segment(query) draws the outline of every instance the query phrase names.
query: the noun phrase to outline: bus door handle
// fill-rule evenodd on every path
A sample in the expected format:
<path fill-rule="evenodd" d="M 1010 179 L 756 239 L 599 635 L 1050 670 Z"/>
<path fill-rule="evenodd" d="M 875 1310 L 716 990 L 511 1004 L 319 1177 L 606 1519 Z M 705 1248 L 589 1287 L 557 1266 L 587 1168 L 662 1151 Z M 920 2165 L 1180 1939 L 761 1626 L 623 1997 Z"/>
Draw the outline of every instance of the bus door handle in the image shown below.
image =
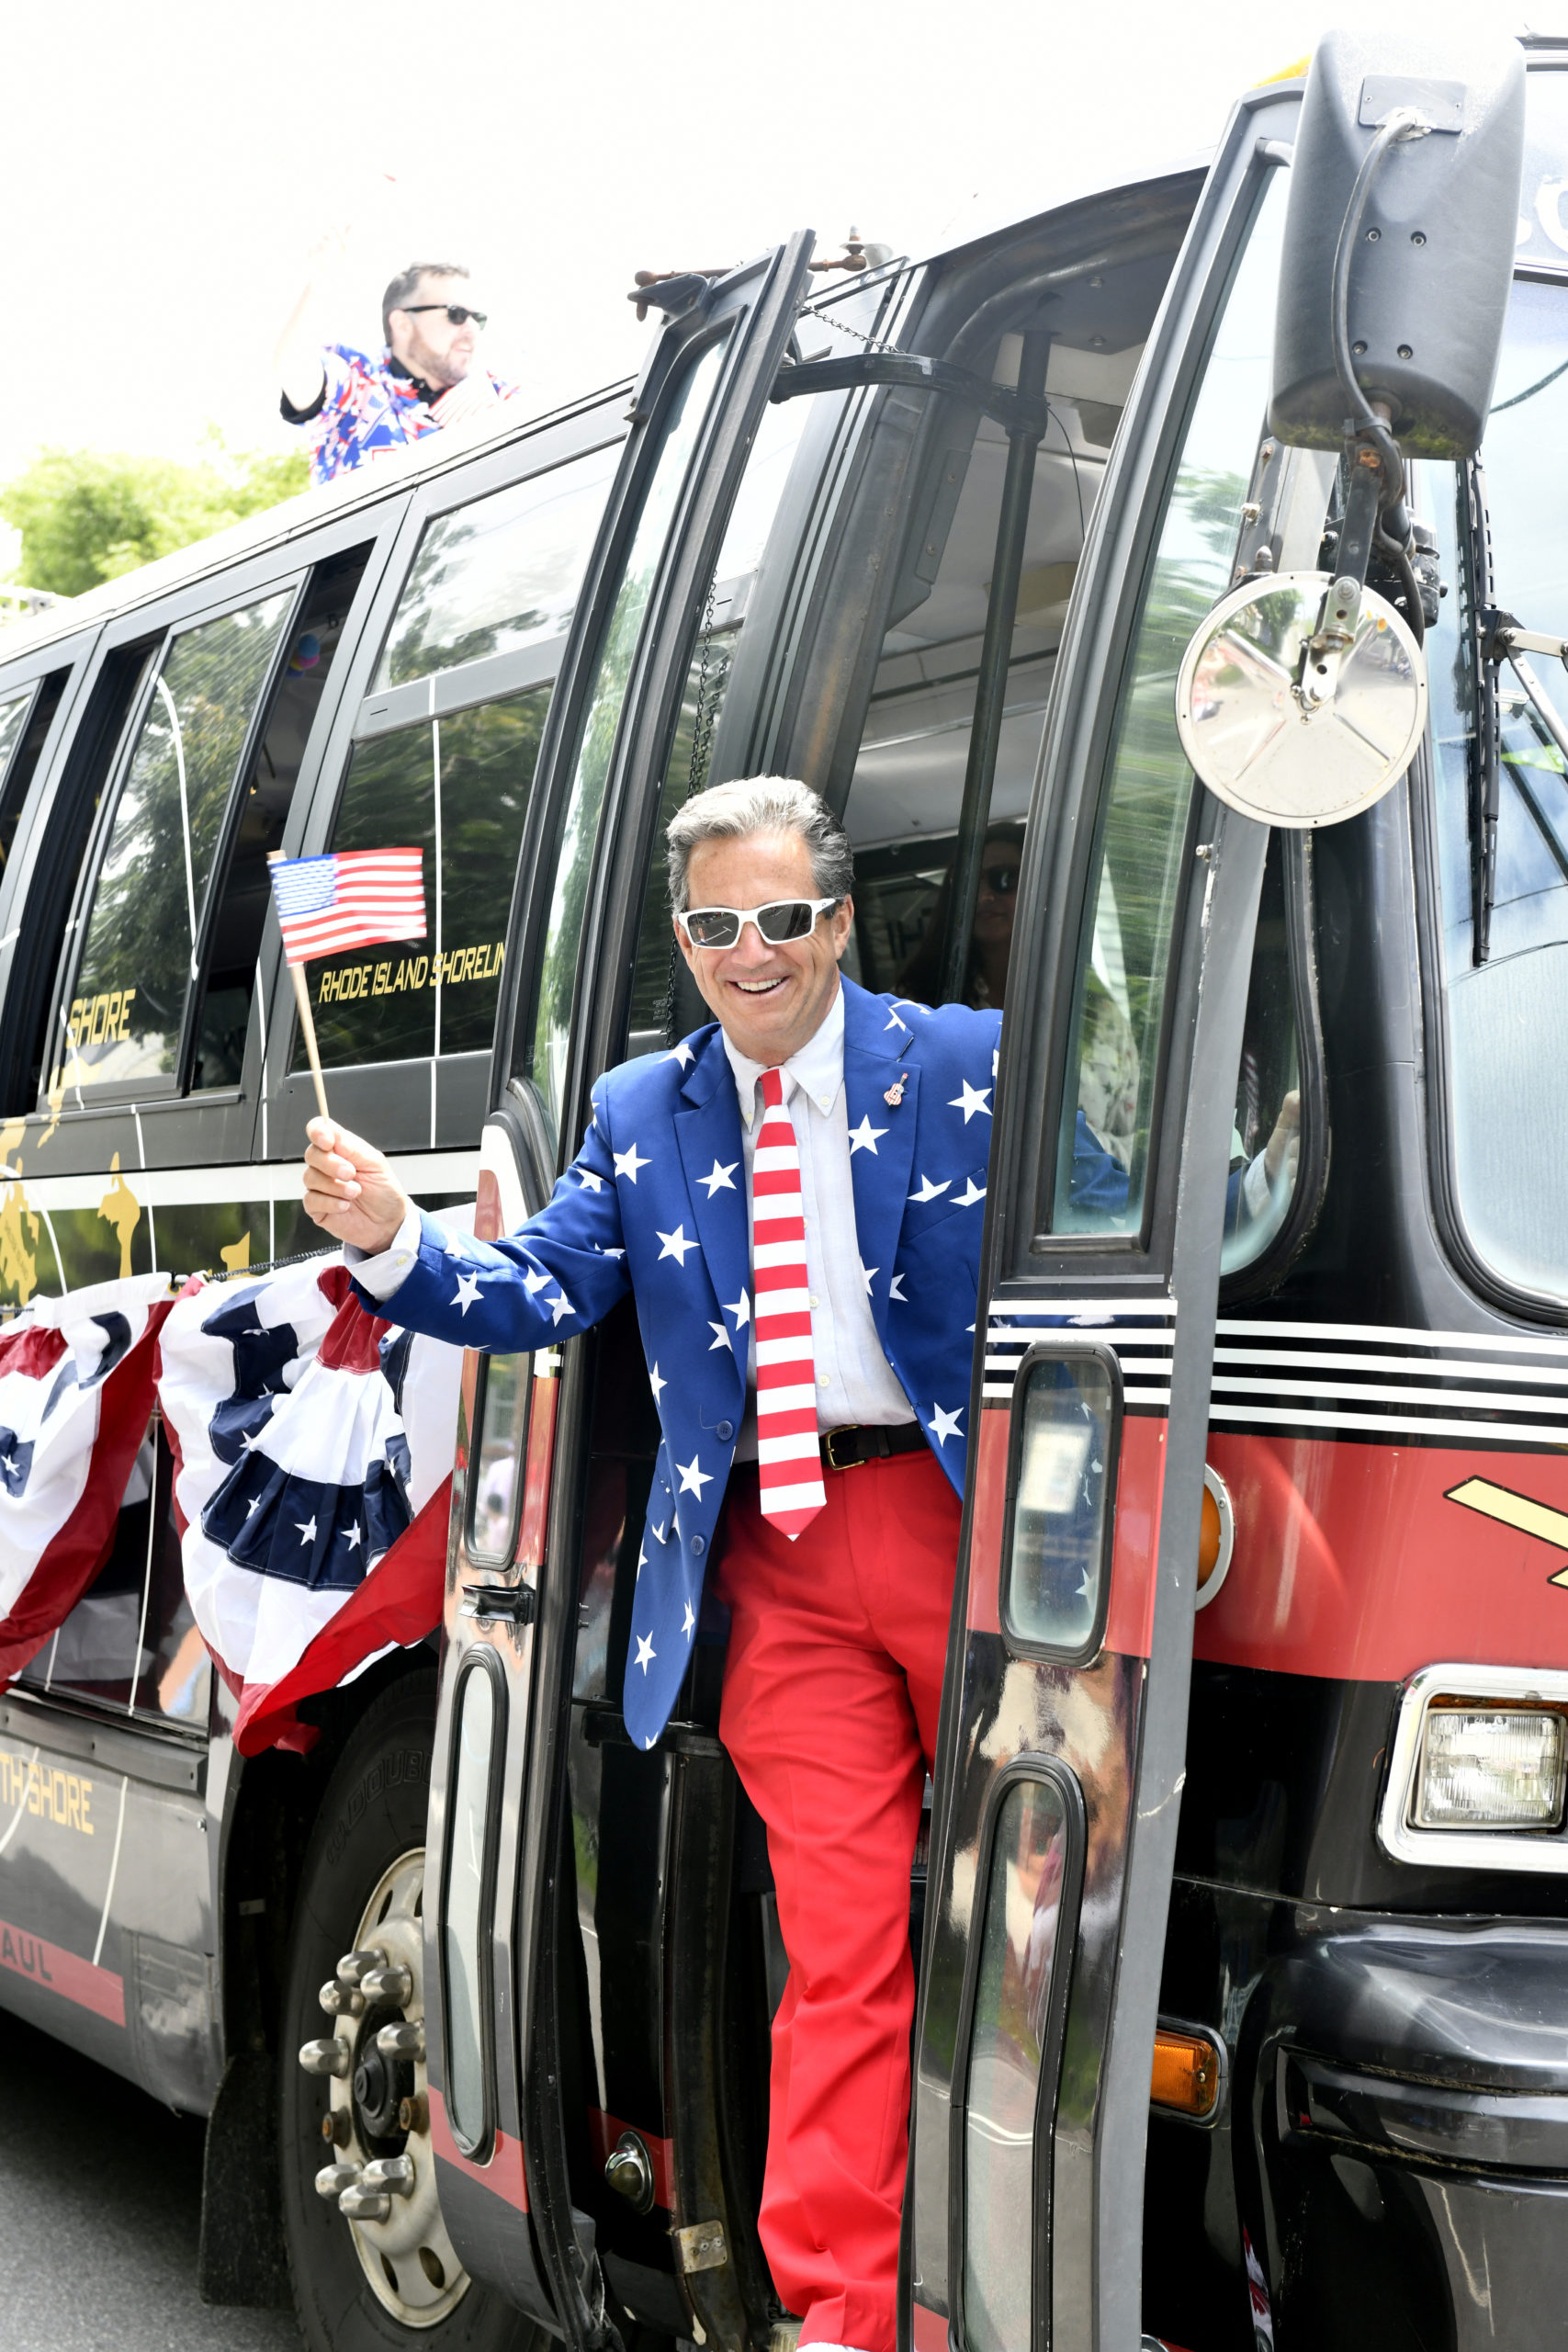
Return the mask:
<path fill-rule="evenodd" d="M 525 1583 L 513 1586 L 490 1585 L 465 1585 L 459 1615 L 483 1621 L 502 1621 L 517 1628 L 532 1625 L 536 1615 L 536 1596 L 534 1588 Z"/>

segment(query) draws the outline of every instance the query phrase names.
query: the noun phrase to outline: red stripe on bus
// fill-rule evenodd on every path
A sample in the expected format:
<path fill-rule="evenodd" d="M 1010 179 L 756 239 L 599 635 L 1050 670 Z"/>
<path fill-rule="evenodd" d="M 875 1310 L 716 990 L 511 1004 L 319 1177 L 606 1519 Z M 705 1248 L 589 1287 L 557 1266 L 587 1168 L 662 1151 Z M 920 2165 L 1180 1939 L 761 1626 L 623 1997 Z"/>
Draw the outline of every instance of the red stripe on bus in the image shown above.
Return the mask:
<path fill-rule="evenodd" d="M 1568 1455 L 1472 1447 L 1436 1448 L 1212 1431 L 1207 1454 L 1230 1492 L 1235 1522 L 1234 1555 L 1224 1584 L 1196 1622 L 1195 1655 L 1208 1661 L 1339 1679 L 1398 1682 L 1425 1664 L 1444 1661 L 1568 1668 L 1568 1587 L 1553 1581 L 1568 1566 L 1568 1548 L 1451 1498 L 1463 1487 L 1479 1504 L 1517 1496 L 1568 1516 Z"/>
<path fill-rule="evenodd" d="M 911 2302 L 911 2335 L 914 2352 L 948 2352 L 949 2326 L 945 2317 L 916 2301 Z"/>
<path fill-rule="evenodd" d="M 1155 1579 L 1168 1425 L 1164 1418 L 1140 1414 L 1124 1417 L 1117 1477 L 1111 1589 L 1104 1646 L 1124 1656 L 1148 1657 L 1151 1648 Z M 1000 1574 L 1006 1537 L 1006 1485 L 1011 1412 L 991 1405 L 982 1410 L 977 1442 L 972 1452 L 972 1475 L 975 1482 L 966 1623 L 975 1631 L 1000 1634 Z"/>
<path fill-rule="evenodd" d="M 528 2202 L 522 2142 L 496 2128 L 490 2160 L 481 2164 L 462 2154 L 457 2146 L 446 2113 L 443 2097 L 434 2086 L 427 2086 L 432 2149 L 437 2158 L 501 2199 L 519 2212 L 527 2213 Z"/>
<path fill-rule="evenodd" d="M 0 1966 L 120 2027 L 125 2025 L 124 1983 L 119 1975 L 9 1924 L 0 1921 Z"/>

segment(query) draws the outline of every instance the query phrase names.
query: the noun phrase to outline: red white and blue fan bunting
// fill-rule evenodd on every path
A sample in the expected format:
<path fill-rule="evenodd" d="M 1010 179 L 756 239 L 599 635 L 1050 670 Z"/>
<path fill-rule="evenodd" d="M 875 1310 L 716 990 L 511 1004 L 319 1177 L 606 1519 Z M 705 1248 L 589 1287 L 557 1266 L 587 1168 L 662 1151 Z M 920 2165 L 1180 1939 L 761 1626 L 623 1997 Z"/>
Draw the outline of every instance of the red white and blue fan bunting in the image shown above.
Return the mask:
<path fill-rule="evenodd" d="M 170 1307 L 164 1278 L 150 1275 L 112 1282 L 52 1299 L 37 1299 L 0 1332 L 0 1684 L 18 1675 L 70 1612 L 107 1557 L 153 1403 L 154 1342 Z"/>
<path fill-rule="evenodd" d="M 252 1283 L 194 1287 L 175 1304 L 161 1333 L 159 1394 L 176 1458 L 175 1493 L 189 1602 L 204 1638 L 241 1703 L 235 1739 L 244 1754 L 272 1744 L 308 1745 L 311 1734 L 295 1722 L 299 1699 L 341 1684 L 389 1647 L 420 1640 L 439 1623 L 461 1351 L 395 1330 L 357 1305 L 342 1264 L 321 1261 Z"/>

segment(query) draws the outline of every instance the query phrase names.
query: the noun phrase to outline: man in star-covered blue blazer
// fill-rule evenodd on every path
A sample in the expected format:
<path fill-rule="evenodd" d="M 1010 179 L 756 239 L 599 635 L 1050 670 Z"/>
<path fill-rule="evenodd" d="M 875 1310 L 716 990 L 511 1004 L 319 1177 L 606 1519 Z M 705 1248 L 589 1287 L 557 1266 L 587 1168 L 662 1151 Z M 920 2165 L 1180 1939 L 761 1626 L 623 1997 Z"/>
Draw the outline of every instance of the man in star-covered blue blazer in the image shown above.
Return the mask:
<path fill-rule="evenodd" d="M 739 1106 L 717 1023 L 700 1028 L 669 1053 L 634 1059 L 599 1079 L 584 1143 L 545 1208 L 517 1237 L 490 1244 L 447 1231 L 434 1216 L 423 1216 L 416 1257 L 395 1294 L 397 1321 L 455 1343 L 502 1353 L 533 1350 L 592 1328 L 631 1289 L 661 1427 L 634 1609 L 633 1640 L 648 1665 L 626 1678 L 626 1725 L 639 1745 L 651 1747 L 670 1716 L 687 1667 L 705 1578 L 746 1405 L 750 1269 Z M 964 1493 L 970 1375 L 1000 1012 L 874 996 L 844 979 L 844 1077 L 858 1243 L 877 1336 L 954 1491 Z M 1090 1182 L 1104 1158 L 1082 1127 L 1078 1148 Z M 714 1167 L 732 1170 L 730 1183 L 712 1182 Z"/>
<path fill-rule="evenodd" d="M 407 1327 L 485 1351 L 517 1353 L 586 1331 L 631 1290 L 662 1431 L 637 1566 L 623 1705 L 628 1733 L 651 1748 L 669 1718 L 688 1668 L 710 1561 L 731 1619 L 719 1733 L 765 1826 L 790 1973 L 776 2016 L 769 2149 L 759 2228 L 780 2296 L 803 2317 L 802 2347 L 893 2352 L 913 1993 L 908 1938 L 908 1872 L 935 1737 L 955 1568 L 1000 1012 L 871 995 L 839 974 L 852 925 L 852 854 L 842 826 L 803 784 L 762 777 L 694 795 L 669 827 L 676 937 L 716 1023 L 599 1080 L 582 1147 L 544 1210 L 511 1238 L 486 1245 L 416 1212 L 375 1148 L 316 1121 L 305 1168 L 308 1213 L 342 1239 L 367 1303 Z M 1071 1191 L 1077 1204 L 1114 1215 L 1126 1202 L 1126 1175 L 1078 1114 Z M 750 1476 L 733 1476 L 747 1414 L 754 1261 L 768 1303 L 758 1344 L 769 1408 Z M 749 1172 L 770 1213 L 752 1253 Z"/>

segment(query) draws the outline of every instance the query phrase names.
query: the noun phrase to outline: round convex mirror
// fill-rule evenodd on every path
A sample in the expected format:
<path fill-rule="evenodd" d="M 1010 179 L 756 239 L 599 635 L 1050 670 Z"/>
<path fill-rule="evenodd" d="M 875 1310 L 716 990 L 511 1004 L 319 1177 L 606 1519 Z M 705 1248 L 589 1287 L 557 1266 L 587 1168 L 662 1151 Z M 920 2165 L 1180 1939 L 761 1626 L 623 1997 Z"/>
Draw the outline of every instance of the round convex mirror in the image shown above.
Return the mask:
<path fill-rule="evenodd" d="M 1178 676 L 1177 719 L 1183 748 L 1200 779 L 1222 800 L 1244 814 L 1283 828 L 1305 829 L 1345 820 L 1373 804 L 1404 772 L 1426 724 L 1427 687 L 1424 657 L 1405 621 L 1382 596 L 1365 590 L 1350 645 L 1337 657 L 1311 648 L 1331 579 L 1325 572 L 1295 572 L 1251 579 L 1218 603 L 1190 642 Z"/>

